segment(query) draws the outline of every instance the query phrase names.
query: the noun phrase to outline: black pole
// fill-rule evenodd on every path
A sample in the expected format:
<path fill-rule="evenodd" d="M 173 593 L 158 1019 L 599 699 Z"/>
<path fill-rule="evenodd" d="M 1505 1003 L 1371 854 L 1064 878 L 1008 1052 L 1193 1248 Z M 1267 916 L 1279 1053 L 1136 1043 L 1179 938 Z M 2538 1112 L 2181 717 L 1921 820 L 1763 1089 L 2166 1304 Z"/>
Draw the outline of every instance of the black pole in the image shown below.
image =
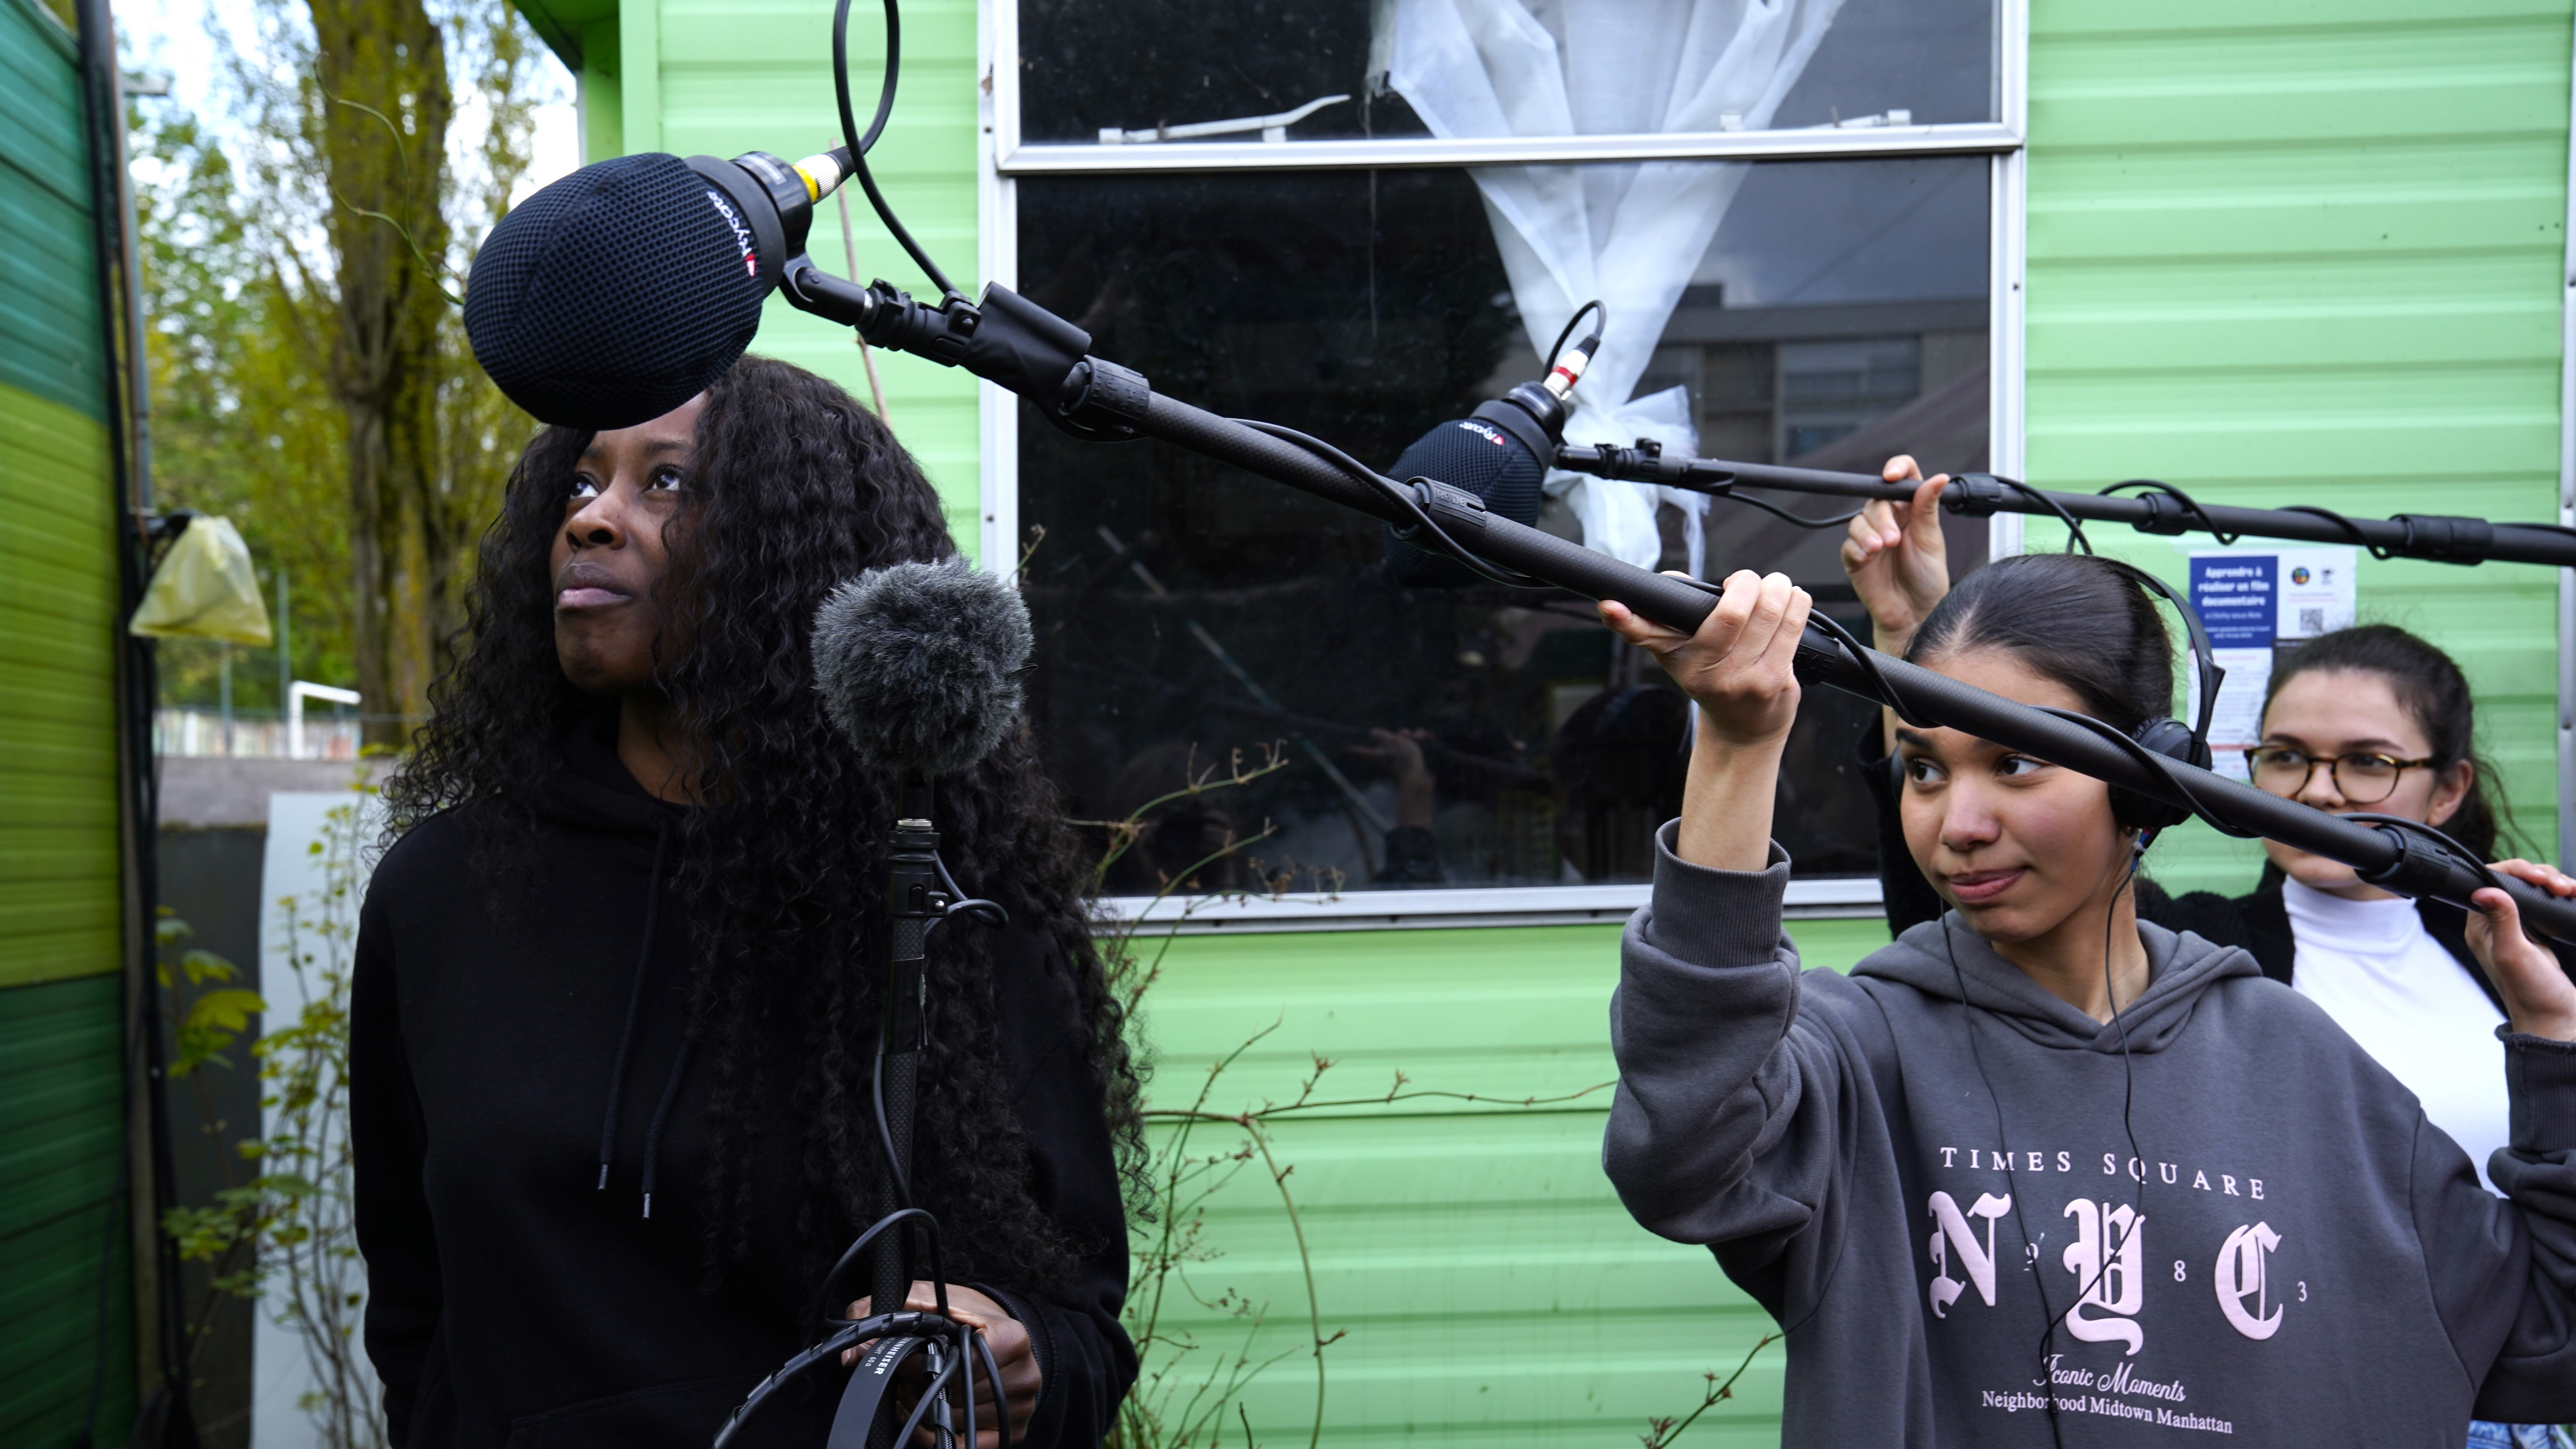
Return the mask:
<path fill-rule="evenodd" d="M 2436 898 L 2470 910 L 2468 895 L 2490 882 L 2412 836 L 2349 820 L 2162 757 L 2154 765 L 2092 727 L 2015 702 L 1874 651 L 1854 652 L 1811 623 L 1796 655 L 1799 677 L 1951 727 L 2126 788 L 2189 808 L 2248 834 L 2265 836 L 2353 866 L 2365 881 L 2405 895 Z M 1425 507 L 1460 544 L 1483 558 L 1593 598 L 1618 600 L 1648 618 L 1674 628 L 1695 629 L 1717 605 L 1715 595 L 1689 582 L 1643 570 L 1544 532 L 1491 515 L 1469 494 L 1443 488 L 1428 490 Z M 1404 522 L 1404 510 L 1332 463 L 1266 433 L 1157 394 L 1120 418 L 1140 431 L 1392 522 Z M 2576 904 L 2506 877 L 2499 882 L 2515 898 L 2529 927 L 2576 944 Z"/>
<path fill-rule="evenodd" d="M 2406 896 L 2435 898 L 2469 910 L 2469 894 L 2492 882 L 2512 895 L 2530 928 L 2576 945 L 2576 906 L 2514 879 L 2488 877 L 2410 832 L 2348 820 L 2145 751 L 2105 725 L 2028 707 L 1864 648 L 1848 647 L 1812 622 L 1797 652 L 1798 676 L 2185 808 L 2239 834 L 2268 837 L 2352 866 L 2364 881 Z M 1147 379 L 1130 369 L 1086 354 L 1088 335 L 995 285 L 981 308 L 924 306 L 880 283 L 864 289 L 839 281 L 800 257 L 788 263 L 785 293 L 793 306 L 861 329 L 871 341 L 965 368 L 1029 399 L 1085 437 L 1155 437 L 1407 529 L 1414 511 L 1387 490 L 1300 444 L 1153 392 Z M 1705 585 L 1653 573 L 1487 512 L 1475 495 L 1430 481 L 1405 491 L 1461 548 L 1492 563 L 1592 598 L 1615 600 L 1668 627 L 1695 630 L 1717 604 Z M 2375 525 L 2421 543 L 2444 523 L 2446 538 L 2503 537 L 2518 550 L 2562 546 L 2576 564 L 2576 530 L 2419 518 Z M 1765 468 L 1771 480 L 1803 475 L 1818 487 L 1870 496 L 1910 496 L 1910 489 L 1859 475 Z M 2228 510 L 2228 514 L 2327 523 L 2343 538 L 2365 525 L 2291 511 Z M 2147 509 L 2138 499 L 2066 494 L 2102 518 L 2113 508 Z M 2021 497 L 2011 485 L 1965 492 Z M 2215 522 L 2214 511 L 2193 507 L 2200 524 Z M 968 341 L 954 343 L 961 312 Z M 1617 450 L 1652 460 L 1652 450 Z M 1674 459 L 1677 471 L 1701 461 Z"/>
<path fill-rule="evenodd" d="M 120 800 L 127 866 L 128 952 L 141 959 L 129 963 L 129 1062 L 140 1059 L 140 1075 L 126 1086 L 143 1094 L 145 1198 L 151 1207 L 134 1269 L 149 1274 L 158 1381 L 146 1391 L 129 1437 L 154 1449 L 193 1449 L 199 1441 L 190 1394 L 181 1266 L 174 1241 L 161 1229 L 162 1217 L 175 1203 L 161 998 L 157 985 L 157 806 L 150 732 L 156 691 L 152 645 L 124 631 L 148 574 L 148 544 L 141 533 L 151 501 L 144 415 L 148 407 L 147 359 L 141 353 L 139 259 L 133 252 L 122 76 L 109 0 L 81 0 L 76 7 L 78 54 L 90 132 L 92 213 L 99 278 L 102 359 L 106 376 L 109 455 L 117 495 L 114 513 L 121 599 L 112 639 L 120 704 Z M 93 1385 L 92 1420 L 102 1395 L 103 1383 Z M 135 1166 L 130 1145 L 121 1181 Z M 129 1099 L 128 1130 L 136 1126 Z"/>
<path fill-rule="evenodd" d="M 926 939 L 929 926 L 938 914 L 937 834 L 931 823 L 932 793 L 927 781 L 907 770 L 898 783 L 897 817 L 890 840 L 885 899 L 890 918 L 888 963 L 880 1026 L 877 1092 L 883 1127 L 878 1197 L 879 1219 L 915 1204 L 910 1187 L 921 1053 L 926 1041 Z M 872 1245 L 870 1258 L 871 1312 L 881 1314 L 903 1311 L 914 1278 L 907 1226 L 896 1226 Z M 870 1445 L 888 1449 L 896 1425 L 882 1420 L 871 1428 Z"/>
<path fill-rule="evenodd" d="M 1972 517 L 2007 512 L 2123 525 L 2166 537 L 2195 532 L 2362 546 L 2377 555 L 2470 565 L 2488 561 L 2576 567 L 2576 531 L 2547 523 L 2492 523 L 2479 518 L 2404 514 L 2387 519 L 2356 519 L 2319 508 L 2258 509 L 2202 504 L 2160 483 L 2133 494 L 2089 494 L 2031 489 L 2004 482 L 1989 474 L 1959 474 L 1944 495 L 1945 510 Z M 1900 501 L 1912 497 L 1915 484 L 1890 483 L 1871 475 L 1671 455 L 1653 448 L 1569 446 L 1559 447 L 1555 466 L 1600 477 L 1657 484 L 1724 496 L 1739 486 L 1840 497 Z"/>

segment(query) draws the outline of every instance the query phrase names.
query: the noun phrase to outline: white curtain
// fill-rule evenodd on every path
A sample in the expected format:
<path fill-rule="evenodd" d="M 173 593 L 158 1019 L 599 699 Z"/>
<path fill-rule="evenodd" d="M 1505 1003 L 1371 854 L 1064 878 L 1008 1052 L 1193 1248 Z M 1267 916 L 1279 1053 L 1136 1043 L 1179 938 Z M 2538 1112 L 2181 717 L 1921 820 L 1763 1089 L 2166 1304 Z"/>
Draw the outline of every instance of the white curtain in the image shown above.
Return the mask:
<path fill-rule="evenodd" d="M 1389 88 L 1402 95 L 1434 134 L 1442 138 L 1628 134 L 1765 128 L 1820 43 L 1842 0 L 1378 0 L 1374 44 Z M 1609 315 L 1602 348 L 1580 386 L 1566 438 L 1573 443 L 1625 443 L 1651 436 L 1673 451 L 1696 452 L 1696 434 L 1685 388 L 1632 398 L 1664 327 L 1750 168 L 1744 163 L 1659 163 L 1473 169 L 1533 348 L 1544 350 L 1576 306 L 1597 296 Z M 1583 524 L 1587 547 L 1650 568 L 1662 550 L 1654 516 L 1659 497 L 1684 510 L 1692 573 L 1702 569 L 1705 496 L 1555 472 L 1548 489 L 1565 497 Z"/>

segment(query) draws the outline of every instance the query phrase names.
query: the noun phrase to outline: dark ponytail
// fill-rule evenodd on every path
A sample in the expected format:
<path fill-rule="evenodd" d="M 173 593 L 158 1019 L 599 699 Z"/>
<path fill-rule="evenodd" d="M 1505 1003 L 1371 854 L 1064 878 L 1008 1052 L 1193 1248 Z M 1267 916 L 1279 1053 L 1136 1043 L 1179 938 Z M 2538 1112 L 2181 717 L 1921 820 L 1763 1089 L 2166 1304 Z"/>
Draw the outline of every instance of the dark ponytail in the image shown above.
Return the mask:
<path fill-rule="evenodd" d="M 2397 700 L 2427 737 L 2434 771 L 2445 774 L 2465 762 L 2473 767 L 2471 787 L 2454 814 L 2438 827 L 2485 860 L 2496 859 L 2499 838 L 2520 835 L 2495 788 L 2496 771 L 2475 751 L 2473 698 L 2461 669 L 2447 653 L 2405 629 L 2386 624 L 2368 624 L 2328 633 L 2305 644 L 2271 675 L 2264 703 L 2265 715 L 2284 682 L 2301 673 L 2319 671 L 2372 672 L 2387 680 Z"/>
<path fill-rule="evenodd" d="M 2073 690 L 2086 713 L 2127 732 L 2171 712 L 2174 680 L 2171 640 L 2155 602 L 2121 564 L 2087 555 L 2044 553 L 2005 557 L 1969 573 L 1935 608 L 1915 634 L 1905 658 L 1917 664 L 1937 655 L 1983 648 L 2006 649 L 2034 671 Z"/>

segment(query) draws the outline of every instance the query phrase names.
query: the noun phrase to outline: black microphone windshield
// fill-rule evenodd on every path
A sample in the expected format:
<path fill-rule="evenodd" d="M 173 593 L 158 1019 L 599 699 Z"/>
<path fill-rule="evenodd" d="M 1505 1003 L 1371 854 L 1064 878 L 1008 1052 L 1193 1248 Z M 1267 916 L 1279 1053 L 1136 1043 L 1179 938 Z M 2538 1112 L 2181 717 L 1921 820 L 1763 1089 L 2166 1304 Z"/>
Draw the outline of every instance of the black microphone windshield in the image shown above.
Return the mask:
<path fill-rule="evenodd" d="M 1540 458 L 1517 432 L 1482 417 L 1440 423 L 1409 447 L 1386 474 L 1400 482 L 1423 476 L 1478 495 L 1491 513 L 1525 525 L 1536 523 L 1546 468 Z M 1478 582 L 1477 576 L 1456 561 L 1391 536 L 1385 540 L 1388 572 L 1400 583 L 1415 587 L 1456 587 Z"/>
<path fill-rule="evenodd" d="M 504 394 L 542 422 L 596 430 L 630 427 L 676 409 L 724 373 L 751 343 L 770 282 L 757 264 L 751 224 L 738 204 L 677 156 L 647 152 L 596 163 L 546 186 L 509 212 L 487 237 L 471 268 L 463 318 L 477 359 Z"/>
<path fill-rule="evenodd" d="M 813 671 L 827 716 L 842 729 L 866 764 L 892 771 L 916 769 L 929 776 L 951 775 L 975 765 L 995 748 L 1017 720 L 1022 698 L 1020 675 L 1034 642 L 1027 611 L 1017 591 L 999 576 L 973 569 L 962 557 L 936 563 L 908 562 L 866 572 L 836 588 L 818 610 L 812 638 Z"/>

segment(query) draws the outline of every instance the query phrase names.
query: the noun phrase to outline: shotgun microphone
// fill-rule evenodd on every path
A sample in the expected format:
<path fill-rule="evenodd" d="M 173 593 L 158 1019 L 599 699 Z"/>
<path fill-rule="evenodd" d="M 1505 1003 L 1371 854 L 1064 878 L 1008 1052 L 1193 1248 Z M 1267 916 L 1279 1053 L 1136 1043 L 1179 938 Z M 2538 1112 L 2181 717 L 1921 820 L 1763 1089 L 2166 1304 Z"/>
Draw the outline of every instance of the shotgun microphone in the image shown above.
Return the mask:
<path fill-rule="evenodd" d="M 868 571 L 835 589 L 818 609 L 812 637 L 813 673 L 827 715 L 867 764 L 896 773 L 916 772 L 931 779 L 969 769 L 992 752 L 1017 722 L 1022 699 L 1021 675 L 1034 645 L 1026 604 L 1007 581 L 954 557 L 941 562 L 907 562 Z"/>
<path fill-rule="evenodd" d="M 1544 379 L 1517 384 L 1501 398 L 1482 403 L 1470 417 L 1439 423 L 1406 449 L 1388 472 L 1399 482 L 1424 476 L 1476 495 L 1489 513 L 1523 525 L 1535 525 L 1541 506 L 1543 482 L 1562 439 L 1568 413 L 1564 400 L 1601 344 L 1598 330 L 1569 349 L 1561 349 Z M 1453 558 L 1403 540 L 1389 524 L 1384 541 L 1387 572 L 1407 587 L 1456 588 L 1478 582 L 1477 575 Z"/>
<path fill-rule="evenodd" d="M 597 431 L 631 426 L 672 411 L 722 375 L 746 349 L 789 259 L 803 253 L 816 202 L 836 190 L 854 171 L 846 149 L 838 148 L 792 164 L 760 151 L 732 159 L 642 153 L 594 163 L 546 186 L 508 213 L 487 237 L 470 270 L 463 317 L 477 360 L 507 396 L 542 422 Z"/>

